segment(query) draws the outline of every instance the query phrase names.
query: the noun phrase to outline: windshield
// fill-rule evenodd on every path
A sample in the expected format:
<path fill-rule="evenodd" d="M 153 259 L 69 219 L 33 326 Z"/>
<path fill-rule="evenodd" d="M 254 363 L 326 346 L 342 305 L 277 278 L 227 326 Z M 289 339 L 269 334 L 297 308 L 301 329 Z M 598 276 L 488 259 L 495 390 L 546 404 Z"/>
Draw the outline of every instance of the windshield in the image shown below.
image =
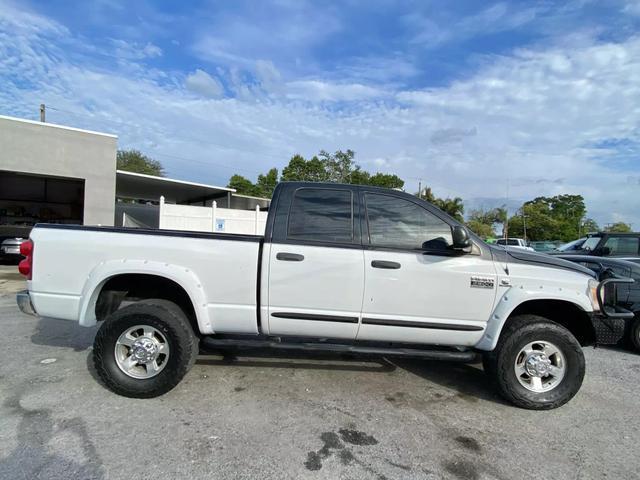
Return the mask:
<path fill-rule="evenodd" d="M 577 240 L 576 240 L 566 243 L 562 245 L 557 248 L 558 251 L 568 251 L 580 249 L 585 241 L 586 241 L 586 238 L 582 238 Z"/>
<path fill-rule="evenodd" d="M 584 243 L 581 248 L 581 249 L 591 251 L 597 246 L 601 239 L 601 237 L 589 237 Z"/>

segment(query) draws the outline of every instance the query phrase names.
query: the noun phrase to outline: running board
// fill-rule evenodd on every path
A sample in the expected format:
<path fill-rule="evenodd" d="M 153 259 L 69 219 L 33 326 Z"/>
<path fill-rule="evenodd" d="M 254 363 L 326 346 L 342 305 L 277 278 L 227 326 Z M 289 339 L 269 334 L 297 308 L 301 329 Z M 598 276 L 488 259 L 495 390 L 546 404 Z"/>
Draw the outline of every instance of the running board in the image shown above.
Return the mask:
<path fill-rule="evenodd" d="M 209 337 L 203 337 L 201 341 L 204 346 L 212 349 L 229 348 L 264 348 L 284 350 L 291 350 L 321 352 L 344 353 L 365 354 L 385 356 L 393 356 L 409 358 L 417 358 L 429 360 L 439 360 L 470 363 L 478 360 L 478 354 L 474 351 L 436 350 L 413 348 L 389 348 L 343 344 L 319 343 L 309 343 L 285 342 L 266 340 L 233 339 Z"/>

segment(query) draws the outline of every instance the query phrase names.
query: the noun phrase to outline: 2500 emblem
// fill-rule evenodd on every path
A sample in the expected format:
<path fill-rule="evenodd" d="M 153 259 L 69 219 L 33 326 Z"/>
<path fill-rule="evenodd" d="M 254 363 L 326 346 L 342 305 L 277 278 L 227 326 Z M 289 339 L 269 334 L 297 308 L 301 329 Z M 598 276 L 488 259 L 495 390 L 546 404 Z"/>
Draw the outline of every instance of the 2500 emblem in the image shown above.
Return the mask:
<path fill-rule="evenodd" d="M 495 284 L 495 280 L 490 277 L 486 277 L 472 276 L 470 279 L 470 287 L 475 288 L 484 288 L 493 289 Z"/>

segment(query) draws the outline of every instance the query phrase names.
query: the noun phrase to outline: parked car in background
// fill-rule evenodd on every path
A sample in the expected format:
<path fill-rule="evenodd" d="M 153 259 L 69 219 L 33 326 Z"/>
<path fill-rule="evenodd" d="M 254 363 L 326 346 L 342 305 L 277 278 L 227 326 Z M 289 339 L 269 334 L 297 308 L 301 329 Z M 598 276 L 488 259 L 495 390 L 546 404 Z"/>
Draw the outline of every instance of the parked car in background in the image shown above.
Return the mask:
<path fill-rule="evenodd" d="M 575 254 L 604 257 L 640 257 L 640 232 L 630 233 L 617 233 L 602 232 L 589 235 L 579 249 L 567 250 L 563 252 L 549 252 L 552 254 L 557 254 L 561 253 L 568 254 Z"/>
<path fill-rule="evenodd" d="M 561 252 L 569 252 L 573 251 L 580 250 L 582 246 L 587 239 L 587 237 L 583 237 L 563 244 L 557 247 L 555 250 Z"/>
<path fill-rule="evenodd" d="M 23 238 L 6 238 L 0 245 L 0 260 L 5 261 L 18 261 L 23 257 L 20 253 L 20 244 L 26 240 Z"/>
<path fill-rule="evenodd" d="M 605 299 L 609 293 L 614 295 L 616 305 L 634 313 L 634 318 L 626 322 L 625 336 L 629 343 L 636 351 L 640 352 L 640 263 L 636 263 L 616 258 L 608 258 L 578 255 L 563 255 L 559 257 L 574 262 L 593 270 L 601 281 L 614 275 L 618 278 L 632 278 L 635 283 L 627 284 L 619 284 L 610 292 L 605 293 Z"/>
<path fill-rule="evenodd" d="M 536 251 L 532 247 L 528 246 L 527 242 L 523 239 L 519 238 L 503 238 L 496 240 L 496 244 L 504 247 L 524 250 L 531 251 Z"/>
<path fill-rule="evenodd" d="M 547 252 L 556 250 L 559 242 L 551 241 L 533 241 L 528 245 L 538 252 Z"/>

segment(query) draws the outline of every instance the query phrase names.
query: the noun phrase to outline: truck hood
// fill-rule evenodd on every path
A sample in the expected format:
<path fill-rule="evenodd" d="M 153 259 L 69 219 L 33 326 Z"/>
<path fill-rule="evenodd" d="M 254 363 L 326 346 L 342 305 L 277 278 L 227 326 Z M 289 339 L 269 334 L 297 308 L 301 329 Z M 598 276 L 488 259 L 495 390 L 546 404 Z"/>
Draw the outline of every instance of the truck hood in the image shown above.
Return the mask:
<path fill-rule="evenodd" d="M 585 274 L 592 278 L 596 278 L 596 274 L 591 270 L 576 263 L 561 259 L 547 254 L 516 249 L 510 249 L 506 250 L 500 247 L 491 245 L 491 250 L 492 254 L 497 261 L 504 263 L 519 263 L 530 264 L 573 271 Z"/>

